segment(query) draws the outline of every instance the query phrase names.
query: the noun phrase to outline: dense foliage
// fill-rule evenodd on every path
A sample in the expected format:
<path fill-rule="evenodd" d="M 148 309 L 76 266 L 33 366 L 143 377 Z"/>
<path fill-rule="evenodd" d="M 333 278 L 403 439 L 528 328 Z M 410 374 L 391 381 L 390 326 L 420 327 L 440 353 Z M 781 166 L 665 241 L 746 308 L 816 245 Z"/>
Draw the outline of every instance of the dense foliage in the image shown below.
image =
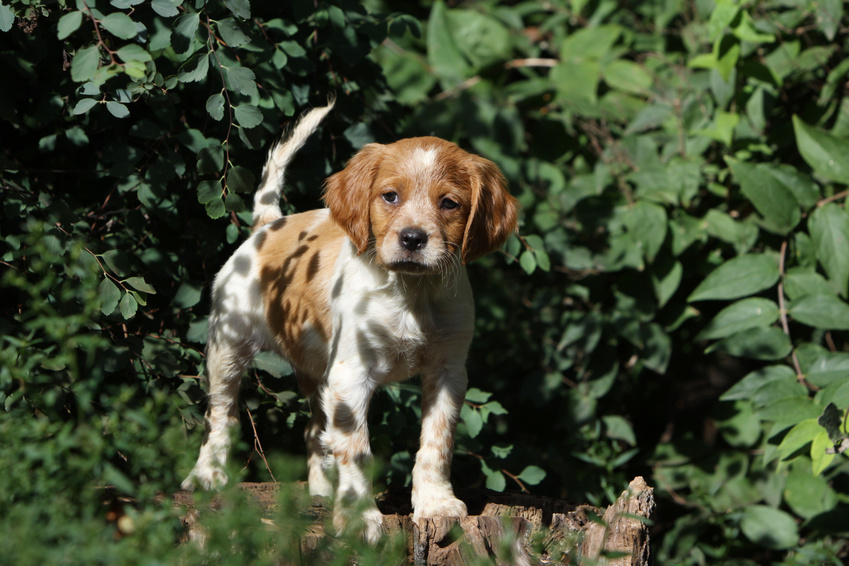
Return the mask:
<path fill-rule="evenodd" d="M 2 169 L 0 344 L 0 523 L 4 562 L 194 563 L 193 546 L 173 547 L 181 528 L 166 498 L 190 468 L 199 443 L 208 283 L 251 224 L 246 208 L 268 146 L 299 111 L 337 95 L 336 110 L 299 156 L 289 177 L 285 207 L 293 211 L 319 206 L 319 185 L 364 143 L 438 134 L 499 163 L 524 207 L 523 228 L 504 251 L 470 265 L 478 311 L 477 335 L 469 361 L 471 386 L 458 435 L 454 482 L 459 486 L 519 489 L 605 506 L 638 473 L 656 488 L 659 507 L 654 529 L 658 564 L 839 564 L 849 551 L 849 477 L 847 419 L 849 396 L 849 213 L 845 207 L 849 180 L 849 20 L 839 0 L 655 0 L 633 3 L 599 0 L 424 2 L 367 2 L 205 0 L 4 0 L 0 5 L 0 162 Z M 303 479 L 302 430 L 308 413 L 285 361 L 262 355 L 245 381 L 242 444 L 233 473 L 247 480 Z M 390 387 L 373 403 L 371 429 L 382 485 L 406 486 L 416 445 L 419 394 L 416 383 Z M 267 531 L 234 494 L 231 513 L 208 518 L 212 552 L 240 563 L 269 561 L 269 543 L 285 555 L 306 525 L 281 511 L 285 534 Z"/>

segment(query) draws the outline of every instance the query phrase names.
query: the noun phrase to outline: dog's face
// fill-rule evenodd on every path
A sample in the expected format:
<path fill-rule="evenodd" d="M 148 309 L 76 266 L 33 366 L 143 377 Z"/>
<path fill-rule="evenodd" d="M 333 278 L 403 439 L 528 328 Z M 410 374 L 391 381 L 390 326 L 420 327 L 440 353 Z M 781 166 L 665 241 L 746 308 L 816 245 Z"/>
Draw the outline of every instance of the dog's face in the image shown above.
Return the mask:
<path fill-rule="evenodd" d="M 375 261 L 386 269 L 408 273 L 435 273 L 446 270 L 456 261 L 468 262 L 500 247 L 517 226 L 517 201 L 508 193 L 502 173 L 492 162 L 466 152 L 452 143 L 432 137 L 406 139 L 389 145 L 369 144 L 353 157 L 345 169 L 329 178 L 326 185 L 324 198 L 333 218 L 346 232 L 361 253 L 367 250 L 374 253 Z"/>

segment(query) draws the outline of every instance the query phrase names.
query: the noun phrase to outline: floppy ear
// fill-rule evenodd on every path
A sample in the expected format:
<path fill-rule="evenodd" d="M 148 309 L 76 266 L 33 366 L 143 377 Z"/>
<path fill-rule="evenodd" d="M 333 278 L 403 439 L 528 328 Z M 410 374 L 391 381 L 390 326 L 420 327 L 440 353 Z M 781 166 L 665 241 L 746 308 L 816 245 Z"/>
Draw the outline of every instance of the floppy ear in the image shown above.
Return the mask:
<path fill-rule="evenodd" d="M 518 201 L 508 192 L 506 180 L 497 166 L 489 160 L 473 155 L 473 162 L 470 178 L 472 194 L 471 208 L 463 239 L 462 260 L 464 264 L 476 259 L 501 247 L 512 233 L 516 231 L 518 226 Z"/>
<path fill-rule="evenodd" d="M 348 163 L 344 169 L 328 178 L 325 184 L 323 199 L 330 212 L 331 217 L 347 234 L 357 248 L 358 255 L 366 249 L 370 236 L 369 210 L 372 185 L 376 178 L 383 152 L 383 146 L 379 144 L 368 144 L 361 149 Z"/>

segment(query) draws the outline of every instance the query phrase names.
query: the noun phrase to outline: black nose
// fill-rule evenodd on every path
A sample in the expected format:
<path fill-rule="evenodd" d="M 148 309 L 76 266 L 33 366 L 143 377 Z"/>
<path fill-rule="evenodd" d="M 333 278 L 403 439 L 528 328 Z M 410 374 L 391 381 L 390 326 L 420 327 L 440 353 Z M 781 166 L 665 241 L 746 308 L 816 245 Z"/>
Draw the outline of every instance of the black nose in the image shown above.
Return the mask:
<path fill-rule="evenodd" d="M 428 236 L 426 232 L 419 228 L 404 228 L 399 235 L 399 242 L 403 248 L 409 251 L 416 251 L 421 249 L 426 246 L 428 240 Z"/>

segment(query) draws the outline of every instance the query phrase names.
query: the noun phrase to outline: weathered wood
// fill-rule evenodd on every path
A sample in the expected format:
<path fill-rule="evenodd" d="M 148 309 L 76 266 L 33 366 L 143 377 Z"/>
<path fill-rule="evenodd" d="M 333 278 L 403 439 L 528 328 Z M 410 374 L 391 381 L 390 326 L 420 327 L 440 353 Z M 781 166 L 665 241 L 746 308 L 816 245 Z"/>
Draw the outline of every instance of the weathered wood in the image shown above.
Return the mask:
<path fill-rule="evenodd" d="M 525 494 L 504 494 L 478 490 L 460 491 L 457 495 L 467 503 L 471 515 L 463 518 L 432 518 L 413 521 L 407 492 L 387 494 L 378 499 L 378 506 L 384 514 L 384 528 L 388 534 L 403 532 L 407 543 L 408 563 L 418 566 L 467 564 L 480 557 L 511 565 L 562 564 L 582 564 L 582 557 L 594 559 L 592 563 L 613 566 L 645 566 L 649 564 L 650 550 L 647 522 L 654 510 L 653 490 L 640 478 L 636 478 L 618 500 L 605 511 L 586 505 L 576 506 L 564 501 Z M 309 554 L 316 552 L 325 536 L 324 527 L 329 511 L 322 500 L 315 498 L 306 513 L 315 520 L 313 526 L 301 542 L 302 553 Z M 269 514 L 275 508 L 277 486 L 273 484 L 240 484 L 241 489 L 249 494 L 262 513 Z M 180 492 L 174 495 L 174 502 L 185 510 L 186 540 L 203 541 L 203 534 L 194 525 L 198 516 L 189 492 Z M 277 528 L 269 519 L 263 519 L 270 528 Z"/>
<path fill-rule="evenodd" d="M 653 489 L 648 486 L 642 477 L 636 477 L 613 505 L 609 506 L 602 517 L 602 522 L 594 522 L 587 526 L 583 544 L 583 555 L 597 560 L 596 564 L 600 566 L 627 566 L 649 564 L 651 553 L 648 528 L 647 524 L 655 509 Z M 624 556 L 606 558 L 605 553 L 620 553 Z"/>

